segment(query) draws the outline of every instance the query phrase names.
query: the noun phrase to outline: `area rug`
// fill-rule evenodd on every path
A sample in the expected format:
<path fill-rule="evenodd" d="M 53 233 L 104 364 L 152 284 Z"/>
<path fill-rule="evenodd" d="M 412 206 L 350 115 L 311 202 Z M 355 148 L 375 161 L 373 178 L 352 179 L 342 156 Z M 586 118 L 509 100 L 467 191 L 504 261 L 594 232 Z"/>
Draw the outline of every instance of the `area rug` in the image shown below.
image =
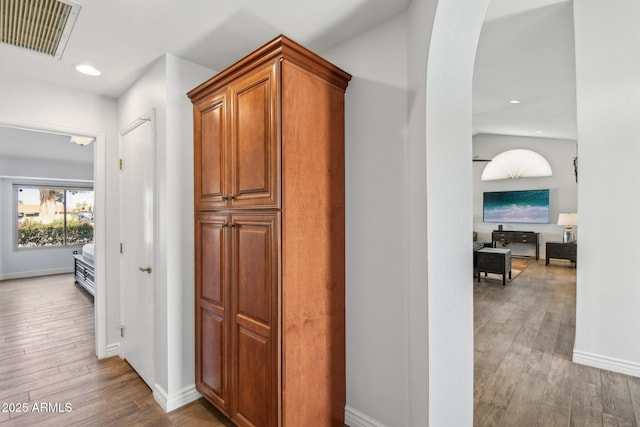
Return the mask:
<path fill-rule="evenodd" d="M 527 264 L 523 264 L 514 262 L 512 262 L 512 269 L 517 269 L 521 271 L 527 268 L 528 266 Z"/>

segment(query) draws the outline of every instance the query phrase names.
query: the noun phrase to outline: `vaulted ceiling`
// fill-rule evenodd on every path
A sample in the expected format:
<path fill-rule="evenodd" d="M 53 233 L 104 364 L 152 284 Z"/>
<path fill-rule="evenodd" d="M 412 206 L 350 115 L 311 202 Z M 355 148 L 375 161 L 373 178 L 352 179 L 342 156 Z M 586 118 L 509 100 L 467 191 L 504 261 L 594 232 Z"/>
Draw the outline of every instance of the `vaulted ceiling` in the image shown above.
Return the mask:
<path fill-rule="evenodd" d="M 475 133 L 499 134 L 567 139 L 576 140 L 576 93 L 573 6 L 571 1 L 561 0 L 491 0 L 477 49 L 473 87 L 473 127 Z"/>

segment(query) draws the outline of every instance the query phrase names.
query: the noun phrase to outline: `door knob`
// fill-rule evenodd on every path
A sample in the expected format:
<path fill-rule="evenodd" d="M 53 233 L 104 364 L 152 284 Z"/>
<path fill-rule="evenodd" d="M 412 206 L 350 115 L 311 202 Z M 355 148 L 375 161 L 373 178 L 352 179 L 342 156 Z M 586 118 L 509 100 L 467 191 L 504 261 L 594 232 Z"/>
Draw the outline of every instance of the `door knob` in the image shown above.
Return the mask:
<path fill-rule="evenodd" d="M 145 272 L 149 273 L 150 274 L 152 270 L 150 266 L 149 266 L 145 268 L 141 267 L 139 267 L 139 270 Z"/>

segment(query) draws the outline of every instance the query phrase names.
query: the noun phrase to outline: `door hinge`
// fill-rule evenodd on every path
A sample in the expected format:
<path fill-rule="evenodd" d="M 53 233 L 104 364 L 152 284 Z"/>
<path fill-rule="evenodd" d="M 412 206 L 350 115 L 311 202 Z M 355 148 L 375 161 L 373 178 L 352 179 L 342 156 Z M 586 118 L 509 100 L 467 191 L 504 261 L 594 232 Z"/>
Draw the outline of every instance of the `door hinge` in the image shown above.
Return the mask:
<path fill-rule="evenodd" d="M 118 329 L 120 333 L 120 337 L 124 337 L 125 335 L 125 327 L 124 325 L 120 325 L 118 328 Z"/>
<path fill-rule="evenodd" d="M 119 248 L 121 255 L 123 252 L 123 243 L 120 243 L 120 250 Z"/>
<path fill-rule="evenodd" d="M 123 168 L 123 159 L 119 159 L 119 168 L 122 172 Z"/>

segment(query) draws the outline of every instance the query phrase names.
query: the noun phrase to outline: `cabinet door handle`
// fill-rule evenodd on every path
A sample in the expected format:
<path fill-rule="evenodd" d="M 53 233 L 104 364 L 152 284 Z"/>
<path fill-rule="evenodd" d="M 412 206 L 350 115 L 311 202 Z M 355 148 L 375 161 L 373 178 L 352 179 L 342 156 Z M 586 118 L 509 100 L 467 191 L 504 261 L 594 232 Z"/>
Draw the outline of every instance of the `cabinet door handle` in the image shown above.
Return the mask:
<path fill-rule="evenodd" d="M 234 196 L 233 194 L 229 194 L 227 198 L 230 200 L 234 200 Z"/>
<path fill-rule="evenodd" d="M 225 201 L 229 198 L 225 195 L 223 195 L 221 196 L 223 201 Z"/>
<path fill-rule="evenodd" d="M 151 274 L 152 268 L 149 266 L 145 268 L 141 267 L 139 267 L 139 270 L 143 272 L 148 272 L 146 273 Z"/>

